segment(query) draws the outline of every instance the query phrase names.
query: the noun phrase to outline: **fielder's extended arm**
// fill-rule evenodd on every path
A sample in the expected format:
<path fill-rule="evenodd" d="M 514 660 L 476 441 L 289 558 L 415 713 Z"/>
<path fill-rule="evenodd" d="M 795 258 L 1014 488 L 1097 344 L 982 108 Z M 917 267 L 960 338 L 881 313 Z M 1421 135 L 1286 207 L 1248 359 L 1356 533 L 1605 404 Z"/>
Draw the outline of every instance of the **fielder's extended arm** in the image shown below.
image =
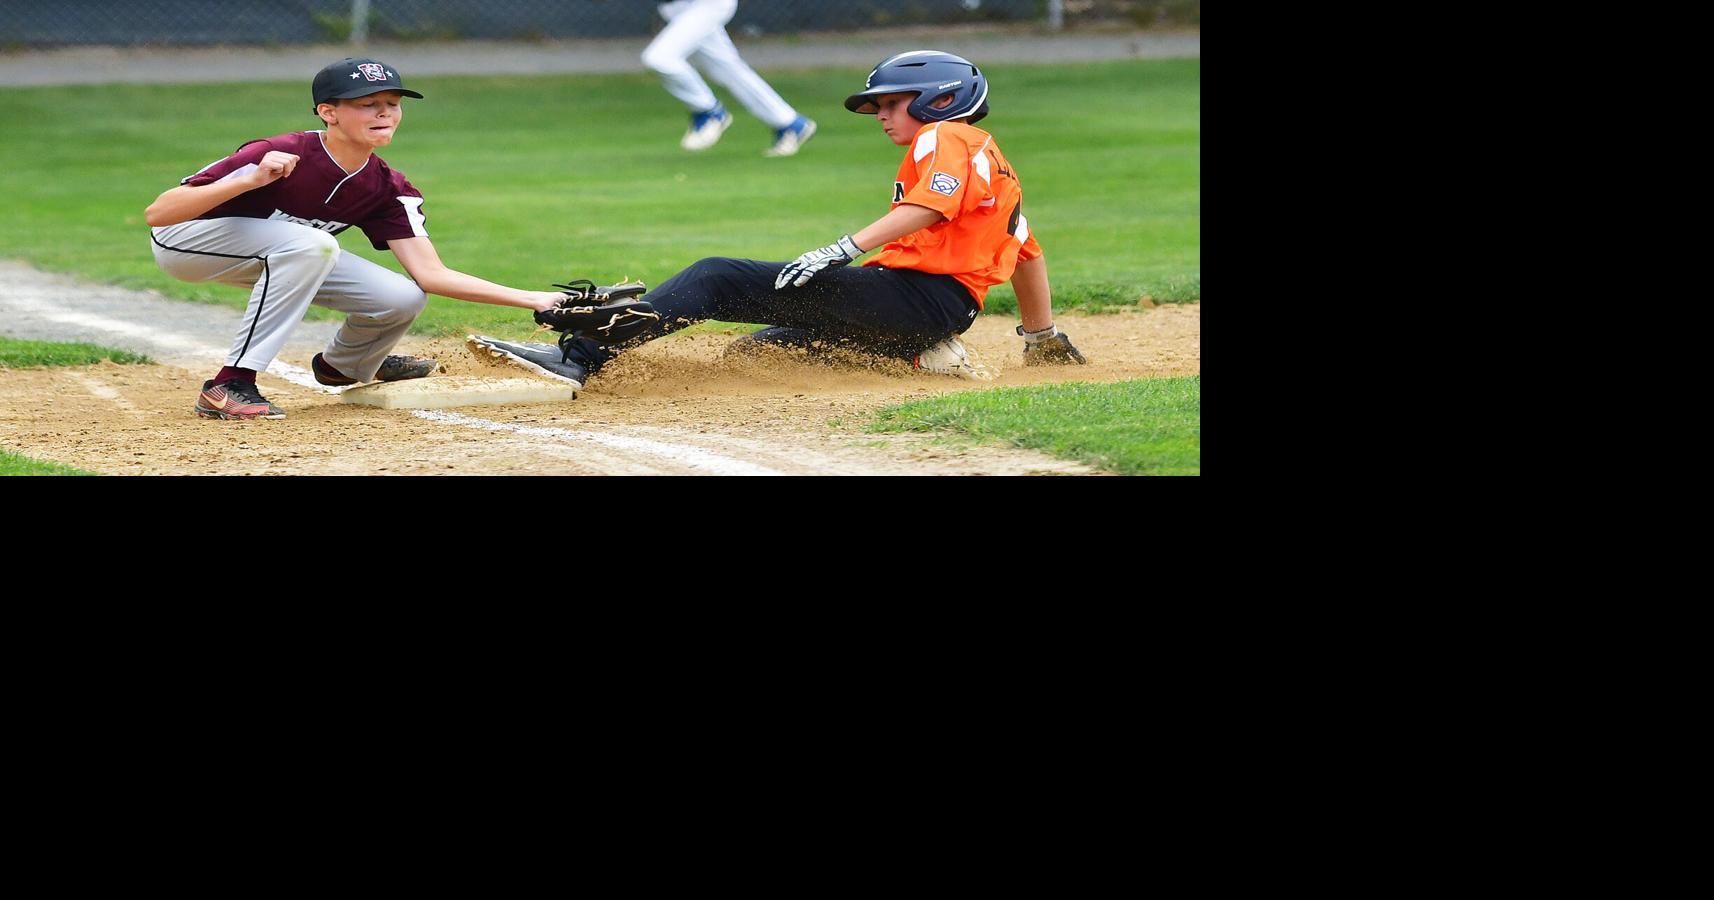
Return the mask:
<path fill-rule="evenodd" d="M 466 301 L 523 308 L 540 311 L 552 308 L 564 296 L 558 292 L 525 291 L 496 284 L 450 268 L 443 264 L 429 237 L 413 237 L 388 241 L 388 245 L 406 271 L 424 292 Z"/>

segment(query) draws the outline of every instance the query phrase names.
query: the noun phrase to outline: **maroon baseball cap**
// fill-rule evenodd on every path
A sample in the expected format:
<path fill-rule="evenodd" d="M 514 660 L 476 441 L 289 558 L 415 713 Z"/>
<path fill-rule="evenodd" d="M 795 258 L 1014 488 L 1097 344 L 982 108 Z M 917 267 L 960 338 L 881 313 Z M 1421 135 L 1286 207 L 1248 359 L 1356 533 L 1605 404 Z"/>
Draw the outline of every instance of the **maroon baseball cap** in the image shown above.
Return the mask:
<path fill-rule="evenodd" d="M 315 76 L 312 89 L 314 104 L 319 104 L 336 100 L 356 98 L 387 91 L 395 91 L 409 97 L 424 99 L 422 94 L 405 88 L 396 69 L 372 58 L 347 58 L 325 67 Z"/>

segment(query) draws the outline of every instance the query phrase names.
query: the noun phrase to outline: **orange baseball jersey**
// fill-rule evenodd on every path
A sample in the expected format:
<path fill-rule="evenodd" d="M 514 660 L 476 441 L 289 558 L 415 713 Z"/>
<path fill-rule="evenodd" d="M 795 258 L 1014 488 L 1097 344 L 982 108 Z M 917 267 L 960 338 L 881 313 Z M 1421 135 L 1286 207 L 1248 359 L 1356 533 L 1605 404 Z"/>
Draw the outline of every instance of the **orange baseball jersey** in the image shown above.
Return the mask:
<path fill-rule="evenodd" d="M 893 195 L 893 207 L 905 202 L 939 211 L 946 220 L 887 244 L 864 265 L 909 269 L 952 276 L 966 286 L 981 307 L 989 287 L 1009 281 L 1019 261 L 1033 260 L 1043 254 L 1022 212 L 1022 190 L 1018 178 L 988 132 L 962 122 L 950 121 L 926 125 L 916 136 L 900 168 Z"/>

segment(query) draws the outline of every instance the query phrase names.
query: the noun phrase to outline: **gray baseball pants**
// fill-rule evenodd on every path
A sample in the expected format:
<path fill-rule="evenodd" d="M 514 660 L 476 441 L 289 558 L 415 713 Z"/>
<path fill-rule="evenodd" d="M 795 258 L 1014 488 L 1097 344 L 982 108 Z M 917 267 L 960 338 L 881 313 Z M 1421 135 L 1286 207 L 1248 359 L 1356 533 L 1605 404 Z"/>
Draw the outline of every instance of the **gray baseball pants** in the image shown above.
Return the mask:
<path fill-rule="evenodd" d="M 275 358 L 311 303 L 349 314 L 324 353 L 324 360 L 342 373 L 363 382 L 371 380 L 387 356 L 426 305 L 426 295 L 412 280 L 359 256 L 342 252 L 336 238 L 327 232 L 292 222 L 233 217 L 188 222 L 152 229 L 154 255 L 160 268 L 177 279 L 193 282 L 218 282 L 252 289 L 249 303 L 225 365 L 263 371 Z"/>

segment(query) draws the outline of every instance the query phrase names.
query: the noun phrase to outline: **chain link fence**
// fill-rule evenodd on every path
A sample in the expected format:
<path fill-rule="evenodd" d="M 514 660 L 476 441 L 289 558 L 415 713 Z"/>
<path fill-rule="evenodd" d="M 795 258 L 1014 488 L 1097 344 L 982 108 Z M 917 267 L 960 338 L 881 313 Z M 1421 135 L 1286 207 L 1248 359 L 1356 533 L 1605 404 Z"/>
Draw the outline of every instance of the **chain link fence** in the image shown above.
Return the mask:
<path fill-rule="evenodd" d="M 0 0 L 0 51 L 73 45 L 160 46 L 207 45 L 270 45 L 473 39 L 532 40 L 647 36 L 660 27 L 655 3 L 644 0 L 57 0 Z M 728 29 L 737 37 L 934 24 L 1031 23 L 1053 28 L 1112 22 L 1144 27 L 1200 25 L 1200 0 L 743 0 Z"/>

